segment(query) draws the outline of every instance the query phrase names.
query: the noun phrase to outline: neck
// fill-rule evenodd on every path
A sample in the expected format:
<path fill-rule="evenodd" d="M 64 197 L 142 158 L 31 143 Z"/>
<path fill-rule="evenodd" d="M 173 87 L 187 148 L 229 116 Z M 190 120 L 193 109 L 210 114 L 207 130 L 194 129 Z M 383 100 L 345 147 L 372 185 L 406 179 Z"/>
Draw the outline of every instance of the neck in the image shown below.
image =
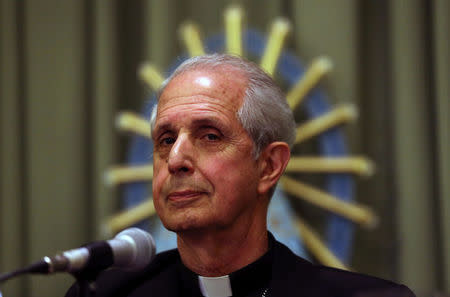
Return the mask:
<path fill-rule="evenodd" d="M 255 261 L 267 252 L 268 248 L 268 240 L 266 224 L 259 224 L 260 229 L 248 228 L 240 232 L 225 230 L 216 230 L 208 232 L 198 230 L 179 233 L 177 235 L 177 242 L 179 251 L 184 265 L 197 274 L 210 277 L 220 276 L 229 274 Z"/>

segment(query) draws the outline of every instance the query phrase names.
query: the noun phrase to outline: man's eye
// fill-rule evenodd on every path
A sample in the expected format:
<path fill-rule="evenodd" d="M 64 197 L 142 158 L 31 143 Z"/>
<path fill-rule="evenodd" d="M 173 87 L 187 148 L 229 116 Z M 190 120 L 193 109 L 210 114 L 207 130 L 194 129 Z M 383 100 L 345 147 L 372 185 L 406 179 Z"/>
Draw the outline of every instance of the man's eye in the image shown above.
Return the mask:
<path fill-rule="evenodd" d="M 215 134 L 209 133 L 205 135 L 205 138 L 210 141 L 212 141 L 219 140 L 219 136 Z"/>
<path fill-rule="evenodd" d="M 161 145 L 170 145 L 174 143 L 175 143 L 175 138 L 171 137 L 166 137 L 160 140 L 160 142 Z"/>

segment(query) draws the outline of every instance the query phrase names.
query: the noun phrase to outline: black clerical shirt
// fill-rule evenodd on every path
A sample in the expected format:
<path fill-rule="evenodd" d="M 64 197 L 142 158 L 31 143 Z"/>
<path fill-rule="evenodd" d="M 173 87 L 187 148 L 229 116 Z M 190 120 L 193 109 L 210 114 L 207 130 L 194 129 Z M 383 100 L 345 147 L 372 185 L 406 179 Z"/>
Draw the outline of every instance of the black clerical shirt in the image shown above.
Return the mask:
<path fill-rule="evenodd" d="M 272 276 L 273 251 L 274 239 L 270 234 L 269 237 L 269 248 L 267 252 L 256 261 L 230 274 L 229 278 L 231 285 L 232 296 L 243 297 L 253 297 L 270 296 L 270 291 L 269 284 Z M 178 268 L 181 283 L 180 290 L 181 288 L 180 296 L 203 296 L 200 288 L 198 275 L 190 270 L 180 262 Z"/>
<path fill-rule="evenodd" d="M 262 296 L 283 297 L 377 297 L 397 296 L 406 297 L 414 297 L 413 293 L 405 286 L 374 277 L 313 264 L 295 255 L 285 246 L 273 238 L 269 232 L 269 249 L 267 253 L 253 263 L 229 275 L 230 285 L 233 296 L 246 297 Z M 139 272 L 131 272 L 118 269 L 112 269 L 101 274 L 98 279 L 96 297 L 147 297 L 151 296 L 168 297 L 188 296 L 201 297 L 201 293 L 198 276 L 183 265 L 178 250 L 171 250 L 157 255 L 149 266 Z M 66 295 L 68 297 L 81 297 L 79 284 L 74 284 Z"/>

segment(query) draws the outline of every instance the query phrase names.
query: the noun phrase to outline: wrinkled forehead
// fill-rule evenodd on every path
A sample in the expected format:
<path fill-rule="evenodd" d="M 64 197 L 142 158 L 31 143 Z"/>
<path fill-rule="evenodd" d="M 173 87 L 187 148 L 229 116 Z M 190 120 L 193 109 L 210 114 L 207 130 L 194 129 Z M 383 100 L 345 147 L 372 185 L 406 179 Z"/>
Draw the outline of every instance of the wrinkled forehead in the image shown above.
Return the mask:
<path fill-rule="evenodd" d="M 242 72 L 229 66 L 218 66 L 220 67 L 194 69 L 188 70 L 179 74 L 171 80 L 162 93 L 159 99 L 159 107 L 167 103 L 171 100 L 176 98 L 187 97 L 202 95 L 222 101 L 222 104 L 226 104 L 236 110 L 241 106 L 244 98 L 248 79 Z"/>

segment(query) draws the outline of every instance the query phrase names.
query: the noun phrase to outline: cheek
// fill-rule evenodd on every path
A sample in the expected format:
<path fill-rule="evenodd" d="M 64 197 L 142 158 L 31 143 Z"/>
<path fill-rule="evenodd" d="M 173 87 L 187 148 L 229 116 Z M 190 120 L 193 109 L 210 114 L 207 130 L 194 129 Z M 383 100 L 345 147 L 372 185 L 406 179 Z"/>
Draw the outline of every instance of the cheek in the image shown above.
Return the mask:
<path fill-rule="evenodd" d="M 158 165 L 161 163 L 155 160 L 153 164 L 154 174 L 152 182 L 152 186 L 153 196 L 155 197 L 159 196 L 160 191 L 163 184 L 165 171 L 163 170 L 162 166 Z"/>
<path fill-rule="evenodd" d="M 237 192 L 247 192 L 246 190 L 250 191 L 255 182 L 256 174 L 256 169 L 253 162 L 247 159 L 240 158 L 232 160 L 217 159 L 209 160 L 206 174 L 214 185 L 216 191 L 225 192 L 231 194 Z"/>

